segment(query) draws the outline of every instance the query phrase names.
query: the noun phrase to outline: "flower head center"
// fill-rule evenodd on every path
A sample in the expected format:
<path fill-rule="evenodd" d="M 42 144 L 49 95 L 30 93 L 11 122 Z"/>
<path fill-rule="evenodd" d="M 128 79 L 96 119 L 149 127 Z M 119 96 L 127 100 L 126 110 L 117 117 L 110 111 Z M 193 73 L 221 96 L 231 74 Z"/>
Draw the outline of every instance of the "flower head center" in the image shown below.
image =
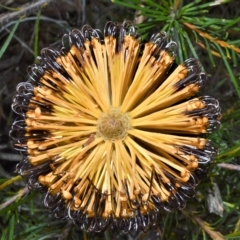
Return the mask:
<path fill-rule="evenodd" d="M 106 140 L 114 141 L 117 139 L 121 139 L 121 140 L 125 138 L 127 134 L 127 130 L 130 129 L 129 116 L 125 113 L 121 113 L 119 109 L 113 108 L 107 113 L 103 113 L 99 120 L 98 121 L 98 135 L 102 137 Z"/>

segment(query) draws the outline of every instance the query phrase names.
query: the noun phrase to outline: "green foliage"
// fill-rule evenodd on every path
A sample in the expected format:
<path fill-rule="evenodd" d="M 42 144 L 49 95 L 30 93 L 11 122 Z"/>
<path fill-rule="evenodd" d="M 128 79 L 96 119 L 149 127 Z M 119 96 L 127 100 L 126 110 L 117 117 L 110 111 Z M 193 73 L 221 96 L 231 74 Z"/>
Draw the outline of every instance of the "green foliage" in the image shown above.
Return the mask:
<path fill-rule="evenodd" d="M 84 15 L 92 27 L 102 28 L 105 22 L 110 19 L 120 21 L 127 19 L 138 21 L 139 31 L 143 33 L 145 37 L 153 31 L 160 30 L 167 31 L 179 45 L 177 62 L 181 62 L 190 57 L 195 57 L 200 59 L 209 75 L 209 82 L 206 89 L 206 93 L 219 99 L 222 110 L 222 125 L 218 132 L 212 136 L 212 140 L 216 143 L 220 151 L 209 171 L 208 178 L 198 186 L 196 197 L 189 200 L 185 210 L 167 214 L 163 212 L 162 219 L 158 225 L 147 233 L 126 236 L 118 232 L 109 230 L 104 234 L 86 234 L 66 220 L 60 221 L 51 216 L 48 211 L 42 207 L 42 197 L 38 194 L 29 192 L 21 178 L 15 176 L 12 165 L 15 169 L 16 162 L 6 161 L 0 154 L 0 240 L 53 239 L 61 240 L 66 239 L 162 239 L 240 239 L 240 211 L 239 207 L 240 191 L 239 170 L 235 169 L 240 166 L 240 89 L 239 72 L 240 54 L 240 38 L 239 15 L 240 1 L 232 0 L 213 1 L 201 0 L 190 1 L 170 0 L 114 0 L 112 5 L 109 0 L 100 0 L 89 3 L 85 9 L 74 5 L 78 1 L 68 1 L 70 5 L 54 6 L 49 11 L 44 11 L 41 4 L 30 11 L 24 10 L 32 4 L 21 7 L 21 1 L 5 6 L 0 5 L 0 24 L 1 28 L 0 43 L 0 68 L 4 77 L 0 81 L 0 121 L 1 125 L 0 136 L 0 148 L 6 143 L 7 136 L 3 129 L 9 129 L 13 114 L 10 110 L 11 98 L 17 83 L 27 79 L 26 66 L 33 63 L 41 48 L 50 45 L 59 46 L 59 35 L 74 27 L 80 28 L 84 23 L 79 17 Z M 214 183 L 218 184 L 224 209 L 221 216 L 209 212 L 209 206 L 206 199 L 213 187 Z M 21 53 L 23 57 L 10 65 L 7 64 L 13 56 L 16 61 Z M 10 149 L 0 149 L 0 153 L 6 152 L 15 156 Z M 12 76 L 8 82 L 9 73 L 14 73 L 18 80 Z M 228 163 L 227 167 L 223 167 L 222 163 Z M 28 39 L 25 38 L 27 28 Z M 142 20 L 139 24 L 139 16 Z M 213 197 L 210 201 L 216 201 Z M 58 11 L 55 15 L 53 10 Z"/>
<path fill-rule="evenodd" d="M 160 1 L 155 1 L 149 0 L 143 1 L 139 0 L 127 1 L 113 0 L 113 2 L 123 6 L 137 10 L 138 15 L 142 15 L 145 19 L 144 23 L 139 23 L 138 25 L 141 31 L 144 32 L 158 25 L 178 42 L 179 46 L 179 62 L 182 62 L 191 55 L 196 58 L 201 58 L 196 50 L 196 44 L 207 51 L 210 63 L 214 66 L 216 66 L 214 56 L 220 57 L 222 58 L 239 97 L 240 97 L 240 85 L 238 80 L 235 76 L 229 62 L 230 59 L 234 67 L 237 67 L 237 60 L 240 56 L 240 39 L 230 40 L 231 33 L 236 33 L 240 31 L 239 25 L 240 17 L 233 19 L 217 18 L 208 13 L 215 6 L 229 2 L 231 0 L 215 1 L 196 0 L 186 4 L 187 1 L 179 1 L 181 0 L 171 1 L 166 0 Z"/>

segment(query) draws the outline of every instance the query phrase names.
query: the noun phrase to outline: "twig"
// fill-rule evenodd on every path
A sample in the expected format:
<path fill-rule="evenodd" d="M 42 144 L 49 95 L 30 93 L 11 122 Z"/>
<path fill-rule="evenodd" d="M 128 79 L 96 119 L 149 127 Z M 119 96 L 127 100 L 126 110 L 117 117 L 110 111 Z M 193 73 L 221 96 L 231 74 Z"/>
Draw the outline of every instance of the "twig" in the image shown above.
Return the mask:
<path fill-rule="evenodd" d="M 181 212 L 188 218 L 192 219 L 192 220 L 202 228 L 202 230 L 206 232 L 212 239 L 217 240 L 224 240 L 224 239 L 223 235 L 219 232 L 214 230 L 210 225 L 199 217 L 187 210 L 182 210 Z"/>
<path fill-rule="evenodd" d="M 174 7 L 174 11 L 178 10 L 181 0 L 176 0 Z"/>
<path fill-rule="evenodd" d="M 237 165 L 225 163 L 221 163 L 216 165 L 219 167 L 220 167 L 232 170 L 240 171 L 240 165 Z"/>
<path fill-rule="evenodd" d="M 19 6 L 19 11 L 3 14 L 4 15 L 0 16 L 0 24 L 1 28 L 3 26 L 14 19 L 19 18 L 25 16 L 27 16 L 35 11 L 36 11 L 43 7 L 51 2 L 55 1 L 53 0 L 39 0 L 39 1 L 31 3 L 26 4 L 20 7 Z"/>
<path fill-rule="evenodd" d="M 1 190 L 8 186 L 9 185 L 10 185 L 14 182 L 21 180 L 23 178 L 19 175 L 17 175 L 17 176 L 12 178 L 0 185 L 0 190 Z"/>
<path fill-rule="evenodd" d="M 26 188 L 22 189 L 15 195 L 2 204 L 0 206 L 0 210 L 4 209 L 5 208 L 11 204 L 16 200 L 21 198 L 22 196 L 26 195 L 29 191 L 28 187 L 24 187 Z"/>
<path fill-rule="evenodd" d="M 217 44 L 224 48 L 232 49 L 234 51 L 238 53 L 240 53 L 240 48 L 237 47 L 233 45 L 228 43 L 228 42 L 221 40 L 218 39 L 213 37 L 206 32 L 203 31 L 197 28 L 196 26 L 186 22 L 183 22 L 184 25 L 188 28 L 195 32 L 196 32 L 202 37 L 207 39 L 212 42 Z"/>
<path fill-rule="evenodd" d="M 210 227 L 208 223 L 204 221 L 200 218 L 193 214 L 191 214 L 191 218 L 198 224 L 199 224 L 204 231 L 213 239 L 220 240 L 224 240 L 224 238 L 220 232 L 216 231 Z"/>
<path fill-rule="evenodd" d="M 200 41 L 196 41 L 197 44 L 202 48 L 206 50 L 208 50 L 206 46 L 201 42 Z M 221 58 L 221 55 L 217 52 L 213 50 L 210 49 L 210 50 L 213 55 L 218 57 Z"/>

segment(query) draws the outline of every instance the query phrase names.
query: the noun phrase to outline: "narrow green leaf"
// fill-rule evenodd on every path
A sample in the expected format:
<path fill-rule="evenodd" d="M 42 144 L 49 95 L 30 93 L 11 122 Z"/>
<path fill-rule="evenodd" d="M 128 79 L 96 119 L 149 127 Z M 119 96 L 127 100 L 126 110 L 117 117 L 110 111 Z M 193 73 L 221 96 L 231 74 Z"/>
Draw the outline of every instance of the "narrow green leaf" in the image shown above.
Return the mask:
<path fill-rule="evenodd" d="M 8 37 L 4 43 L 0 50 L 0 60 L 1 58 L 9 45 L 17 29 L 21 19 L 19 19 L 15 24 L 10 33 Z"/>
<path fill-rule="evenodd" d="M 186 5 L 181 8 L 184 12 L 185 11 L 190 8 L 192 7 L 198 3 L 202 2 L 202 0 L 197 0 L 193 1 L 190 3 Z"/>
<path fill-rule="evenodd" d="M 15 221 L 15 214 L 12 214 L 10 221 L 10 223 L 9 228 L 10 226 L 9 231 L 9 240 L 12 240 L 14 235 Z"/>
<path fill-rule="evenodd" d="M 217 0 L 213 1 L 211 4 L 210 2 L 210 6 L 215 6 L 227 3 L 231 1 L 232 0 Z"/>
<path fill-rule="evenodd" d="M 114 3 L 125 7 L 132 8 L 138 10 L 142 10 L 143 8 L 139 6 L 141 4 L 137 5 L 136 3 L 136 5 L 132 3 L 127 3 L 120 1 L 116 0 L 112 0 L 113 3 L 114 1 Z"/>
<path fill-rule="evenodd" d="M 205 3 L 197 5 L 196 2 L 197 1 L 193 1 L 195 2 L 195 6 L 186 8 L 185 11 L 187 12 L 194 11 L 198 11 L 198 13 L 200 9 L 207 9 L 208 11 L 209 7 L 216 5 L 217 4 L 213 4 L 217 1 Z M 221 2 L 224 3 L 226 2 Z"/>
<path fill-rule="evenodd" d="M 184 60 L 182 59 L 184 59 L 183 56 L 183 52 L 180 40 L 180 36 L 181 32 L 180 34 L 178 30 L 179 27 L 176 21 L 175 24 L 176 32 L 175 30 L 176 34 L 175 35 L 175 40 L 178 44 L 178 51 L 177 58 L 181 64 Z"/>
<path fill-rule="evenodd" d="M 215 44 L 216 48 L 220 51 L 219 52 L 221 55 L 227 69 L 230 76 L 232 82 L 235 88 L 239 98 L 240 98 L 240 88 L 236 79 L 230 66 L 227 59 L 226 58 L 221 48 L 218 44 Z"/>
<path fill-rule="evenodd" d="M 52 239 L 56 237 L 56 233 L 52 233 L 48 234 L 44 236 L 38 238 L 38 240 Z"/>
<path fill-rule="evenodd" d="M 36 60 L 39 53 L 38 44 L 39 46 L 39 26 L 41 13 L 41 9 L 40 9 L 37 15 L 36 24 L 35 22 L 34 37 L 34 56 Z"/>
<path fill-rule="evenodd" d="M 20 200 L 0 210 L 0 216 L 1 216 L 6 213 L 6 212 L 15 210 L 16 208 L 24 203 L 29 201 L 31 199 L 37 194 L 36 192 L 32 192 L 32 193 Z"/>
<path fill-rule="evenodd" d="M 207 52 L 211 63 L 215 68 L 216 65 L 213 57 L 209 43 L 206 38 L 203 38 L 205 43 Z"/>
<path fill-rule="evenodd" d="M 32 215 L 34 214 L 34 210 L 35 210 L 34 206 L 34 202 L 32 198 L 30 201 L 30 211 Z"/>
<path fill-rule="evenodd" d="M 117 1 L 112 1 L 115 3 L 119 5 L 123 6 L 137 10 L 141 11 L 141 14 L 145 16 L 153 17 L 153 13 L 154 14 L 156 18 L 156 16 L 168 16 L 170 11 L 170 7 L 159 9 L 154 8 L 154 9 L 148 6 L 142 6 L 142 4 L 141 3 L 135 4 L 121 1 L 115 0 Z"/>
<path fill-rule="evenodd" d="M 224 236 L 228 239 L 236 239 L 236 240 L 240 239 L 240 232 L 238 231 L 239 232 L 235 232 Z"/>
<path fill-rule="evenodd" d="M 224 29 L 228 29 L 232 26 L 239 23 L 240 21 L 240 17 L 237 18 L 233 20 L 230 20 L 228 24 L 224 24 Z"/>
<path fill-rule="evenodd" d="M 170 25 L 172 24 L 166 24 L 162 29 L 162 31 L 166 31 L 169 35 L 170 28 Z"/>
<path fill-rule="evenodd" d="M 149 25 L 151 26 L 145 27 L 140 27 L 139 25 L 139 32 L 143 33 L 143 34 L 147 32 L 147 31 L 153 27 L 154 26 Z M 137 24 L 137 26 L 138 26 L 138 25 Z"/>
<path fill-rule="evenodd" d="M 182 9 L 184 13 L 188 13 L 194 11 L 200 11 L 200 9 L 208 8 L 205 6 L 207 4 L 199 4 L 199 5 L 195 3 L 199 3 L 203 1 L 202 0 L 200 1 L 194 1 L 195 4 L 191 7 L 189 6 L 190 4 L 187 5 Z"/>
<path fill-rule="evenodd" d="M 216 158 L 217 161 L 220 162 L 224 162 L 222 161 L 226 162 L 228 160 L 232 159 L 232 158 L 240 156 L 240 143 L 236 144 L 234 147 L 227 149 L 225 149 L 227 150 L 219 154 Z"/>
<path fill-rule="evenodd" d="M 229 41 L 227 42 L 233 45 L 240 45 L 240 39 L 238 39 L 236 40 Z M 239 30 L 240 32 L 240 29 Z"/>
<path fill-rule="evenodd" d="M 185 34 L 185 38 L 192 53 L 195 59 L 196 57 L 198 60 L 198 54 L 196 52 L 191 40 L 188 35 L 186 31 Z"/>
<path fill-rule="evenodd" d="M 163 6 L 159 3 L 159 4 L 154 1 L 145 1 L 144 3 L 149 6 L 154 7 L 154 9 L 160 10 L 164 12 L 169 12 L 169 9 L 171 5 L 169 3 L 169 8 L 167 8 Z M 140 2 L 139 4 L 141 4 Z"/>
<path fill-rule="evenodd" d="M 233 66 L 236 67 L 237 67 L 237 62 L 236 53 L 232 48 L 231 51 L 231 57 L 233 62 Z"/>
<path fill-rule="evenodd" d="M 8 7 L 2 4 L 0 4 L 0 7 L 6 9 L 6 10 L 15 11 L 19 11 L 20 8 L 14 8 Z"/>
<path fill-rule="evenodd" d="M 29 232 L 25 237 L 24 235 L 24 240 L 34 240 L 32 239 L 37 240 L 38 236 L 40 236 L 42 232 L 44 230 L 41 228 L 39 228 L 34 231 Z M 39 232 L 40 234 L 38 234 Z"/>
<path fill-rule="evenodd" d="M 180 26 L 178 29 L 179 32 L 180 46 L 182 50 L 183 54 L 183 59 L 184 57 L 183 61 L 187 59 L 188 58 L 189 58 L 187 51 L 187 49 L 186 45 L 183 31 L 180 29 Z"/>
<path fill-rule="evenodd" d="M 33 225 L 32 227 L 24 229 L 24 230 L 15 235 L 15 239 L 17 237 L 25 236 L 23 235 L 28 234 L 31 232 L 34 232 L 39 229 L 43 229 L 43 228 L 52 226 L 57 225 L 63 222 L 61 221 L 56 220 L 52 222 L 46 221 L 37 225 Z"/>
<path fill-rule="evenodd" d="M 208 12 L 208 10 L 202 10 L 200 11 L 183 12 L 182 14 L 185 16 L 195 16 L 200 14 L 204 14 Z"/>

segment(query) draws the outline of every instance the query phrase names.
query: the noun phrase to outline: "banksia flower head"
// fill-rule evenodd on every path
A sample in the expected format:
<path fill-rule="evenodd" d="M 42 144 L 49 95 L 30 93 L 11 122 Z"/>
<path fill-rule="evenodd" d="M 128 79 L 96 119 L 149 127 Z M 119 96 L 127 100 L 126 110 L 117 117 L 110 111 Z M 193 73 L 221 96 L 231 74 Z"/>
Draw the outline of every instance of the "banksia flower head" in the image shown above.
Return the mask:
<path fill-rule="evenodd" d="M 206 73 L 202 71 L 201 63 L 195 59 L 189 59 L 178 66 L 174 63 L 177 44 L 163 32 L 154 34 L 148 42 L 143 43 L 134 26 L 129 22 L 118 23 L 108 22 L 103 33 L 86 25 L 81 30 L 75 29 L 62 38 L 63 47 L 59 50 L 48 48 L 42 49 L 38 64 L 34 64 L 31 68 L 28 82 L 20 83 L 13 101 L 13 110 L 21 116 L 14 122 L 10 133 L 15 148 L 22 152 L 24 157 L 17 167 L 17 171 L 25 178 L 30 189 L 45 192 L 44 205 L 60 218 L 70 218 L 85 231 L 104 231 L 109 225 L 125 232 L 146 228 L 156 223 L 163 210 L 168 211 L 185 208 L 186 199 L 194 195 L 195 188 L 216 151 L 205 135 L 215 130 L 219 124 L 220 108 L 217 100 L 209 96 L 195 97 L 206 81 Z"/>

